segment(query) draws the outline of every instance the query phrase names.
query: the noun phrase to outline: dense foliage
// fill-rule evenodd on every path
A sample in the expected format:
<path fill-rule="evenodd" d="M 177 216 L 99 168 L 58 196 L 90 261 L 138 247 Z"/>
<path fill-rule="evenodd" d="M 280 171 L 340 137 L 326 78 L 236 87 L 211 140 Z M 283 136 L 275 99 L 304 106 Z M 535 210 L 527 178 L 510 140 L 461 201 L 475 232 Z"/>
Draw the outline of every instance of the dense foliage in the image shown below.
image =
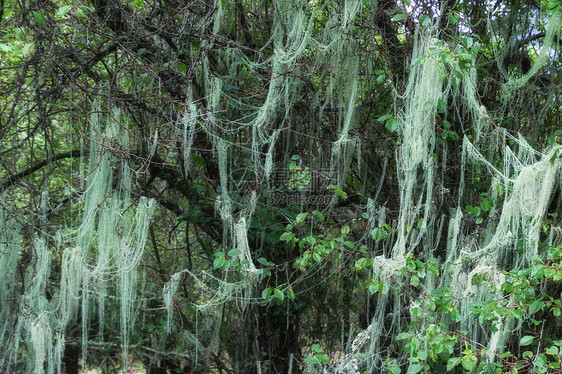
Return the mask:
<path fill-rule="evenodd" d="M 77 373 L 80 366 L 112 373 L 140 363 L 150 373 L 246 373 L 553 372 L 562 370 L 562 229 L 559 222 L 562 200 L 561 6 L 559 0 L 419 0 L 242 0 L 188 1 L 110 0 L 0 1 L 0 280 L 0 372 Z"/>

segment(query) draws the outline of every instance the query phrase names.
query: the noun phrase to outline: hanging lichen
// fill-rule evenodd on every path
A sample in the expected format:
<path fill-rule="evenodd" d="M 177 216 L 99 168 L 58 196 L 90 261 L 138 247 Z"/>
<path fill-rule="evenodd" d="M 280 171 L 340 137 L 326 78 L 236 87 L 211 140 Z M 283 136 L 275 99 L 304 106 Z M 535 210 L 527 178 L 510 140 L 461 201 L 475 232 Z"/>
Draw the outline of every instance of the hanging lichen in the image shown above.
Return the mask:
<path fill-rule="evenodd" d="M 547 24 L 545 36 L 539 52 L 532 65 L 529 70 L 522 77 L 515 79 L 510 77 L 504 86 L 504 90 L 508 93 L 522 87 L 544 67 L 546 61 L 550 59 L 553 52 L 553 43 L 557 43 L 555 38 L 560 36 L 561 28 L 561 16 L 562 10 L 558 7 L 550 17 Z"/>
<path fill-rule="evenodd" d="M 77 150 L 49 143 L 47 133 L 36 135 L 18 128 L 2 148 L 3 186 L 29 178 L 0 197 L 0 275 L 5 286 L 0 289 L 0 371 L 61 372 L 68 344 L 79 344 L 84 364 L 95 347 L 121 348 L 122 369 L 126 371 L 132 349 L 154 353 L 150 363 L 179 357 L 184 369 L 216 364 L 218 371 L 277 371 L 275 359 L 285 360 L 285 371 L 353 373 L 431 370 L 412 365 L 433 350 L 431 338 L 462 330 L 464 340 L 481 348 L 481 359 L 491 364 L 522 331 L 525 320 L 495 310 L 484 324 L 474 309 L 501 299 L 508 310 L 518 308 L 514 295 L 506 290 L 513 269 L 531 266 L 546 245 L 560 245 L 561 229 L 545 227 L 545 215 L 562 207 L 558 131 L 542 151 L 542 137 L 528 140 L 545 121 L 559 117 L 557 71 L 561 12 L 552 1 L 530 9 L 486 4 L 489 16 L 474 15 L 480 10 L 471 3 L 424 7 L 416 2 L 336 1 L 321 0 L 260 2 L 214 0 L 154 13 L 148 5 L 128 5 L 119 22 L 110 17 L 102 23 L 105 30 L 87 37 L 98 63 L 84 82 L 103 81 L 108 73 L 112 82 L 79 89 L 106 96 L 92 104 L 87 126 L 80 125 L 80 167 L 71 166 L 73 198 L 52 190 L 52 171 L 76 161 Z M 300 201 L 269 202 L 274 193 L 290 195 L 298 177 L 312 190 L 298 189 Z M 7 155 L 13 145 L 39 140 L 42 145 L 19 159 Z M 16 174 L 15 169 L 45 156 L 45 173 Z M 41 53 L 49 54 L 39 38 L 25 65 L 40 68 Z M 435 307 L 433 293 L 452 298 L 456 315 Z M 140 312 L 151 330 L 133 347 Z M 516 52 L 532 58 L 529 67 L 507 67 Z M 22 79 L 37 95 L 30 103 L 43 105 L 44 86 Z M 42 130 L 47 114 L 32 109 L 26 116 Z M 61 7 L 54 18 L 62 22 L 82 9 Z M 49 25 L 53 20 L 34 10 L 30 24 Z M 163 208 L 149 231 L 157 201 L 142 196 L 157 196 Z M 21 191 L 34 191 L 33 205 L 20 203 Z M 526 13 L 539 26 L 517 25 L 517 18 Z M 175 15 L 158 28 L 150 23 L 169 12 Z M 150 232 L 155 259 L 144 251 Z M 315 322 L 318 312 L 337 320 Z M 159 229 L 169 230 L 167 246 L 157 242 L 165 236 Z M 486 215 L 466 203 L 486 205 Z M 64 58 L 64 68 L 83 60 Z M 120 338 L 110 341 L 107 326 Z M 63 72 L 79 73 L 89 64 Z M 137 25 L 142 25 L 143 35 L 133 35 Z M 343 299 L 345 312 L 335 309 Z M 133 66 L 145 64 L 142 74 Z"/>

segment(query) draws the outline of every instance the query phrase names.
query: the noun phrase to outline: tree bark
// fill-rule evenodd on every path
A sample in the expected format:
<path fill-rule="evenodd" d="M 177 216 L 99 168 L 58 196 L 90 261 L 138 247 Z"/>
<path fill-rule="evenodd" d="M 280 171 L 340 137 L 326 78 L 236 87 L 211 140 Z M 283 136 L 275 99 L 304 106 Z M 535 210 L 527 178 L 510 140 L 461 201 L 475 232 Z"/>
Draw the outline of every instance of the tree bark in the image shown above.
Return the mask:
<path fill-rule="evenodd" d="M 80 364 L 79 366 L 80 350 L 76 344 L 68 343 L 65 348 L 63 357 L 62 359 L 64 371 L 65 374 L 79 374 Z"/>

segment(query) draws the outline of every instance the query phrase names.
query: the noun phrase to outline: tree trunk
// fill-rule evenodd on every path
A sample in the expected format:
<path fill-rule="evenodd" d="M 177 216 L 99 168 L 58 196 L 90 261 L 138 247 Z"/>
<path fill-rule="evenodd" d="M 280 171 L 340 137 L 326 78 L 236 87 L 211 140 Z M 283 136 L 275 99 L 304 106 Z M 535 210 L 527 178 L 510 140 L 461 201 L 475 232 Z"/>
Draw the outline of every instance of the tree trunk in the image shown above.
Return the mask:
<path fill-rule="evenodd" d="M 79 346 L 70 343 L 66 345 L 64 353 L 62 360 L 64 371 L 65 374 L 78 374 L 80 367 L 79 363 L 80 351 Z"/>
<path fill-rule="evenodd" d="M 301 351 L 299 343 L 300 321 L 300 311 L 293 308 L 291 303 L 288 309 L 285 305 L 265 307 L 260 308 L 258 338 L 259 348 L 263 355 L 261 363 L 262 373 L 268 373 L 275 374 L 288 373 L 291 365 L 292 367 L 292 373 L 300 373 L 299 363 L 301 360 Z"/>

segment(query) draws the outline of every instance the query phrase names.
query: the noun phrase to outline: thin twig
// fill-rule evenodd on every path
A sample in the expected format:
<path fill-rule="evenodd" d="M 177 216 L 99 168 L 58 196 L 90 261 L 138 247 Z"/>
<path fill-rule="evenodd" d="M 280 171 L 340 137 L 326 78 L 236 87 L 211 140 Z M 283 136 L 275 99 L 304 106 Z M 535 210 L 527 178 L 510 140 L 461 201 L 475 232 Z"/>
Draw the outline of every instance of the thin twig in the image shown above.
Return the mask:
<path fill-rule="evenodd" d="M 542 339 L 544 327 L 544 325 L 546 321 L 544 318 L 541 326 L 541 330 L 538 343 L 537 350 L 536 354 L 533 360 L 533 369 L 531 369 L 535 372 L 537 372 L 535 369 L 536 363 L 540 350 Z"/>

